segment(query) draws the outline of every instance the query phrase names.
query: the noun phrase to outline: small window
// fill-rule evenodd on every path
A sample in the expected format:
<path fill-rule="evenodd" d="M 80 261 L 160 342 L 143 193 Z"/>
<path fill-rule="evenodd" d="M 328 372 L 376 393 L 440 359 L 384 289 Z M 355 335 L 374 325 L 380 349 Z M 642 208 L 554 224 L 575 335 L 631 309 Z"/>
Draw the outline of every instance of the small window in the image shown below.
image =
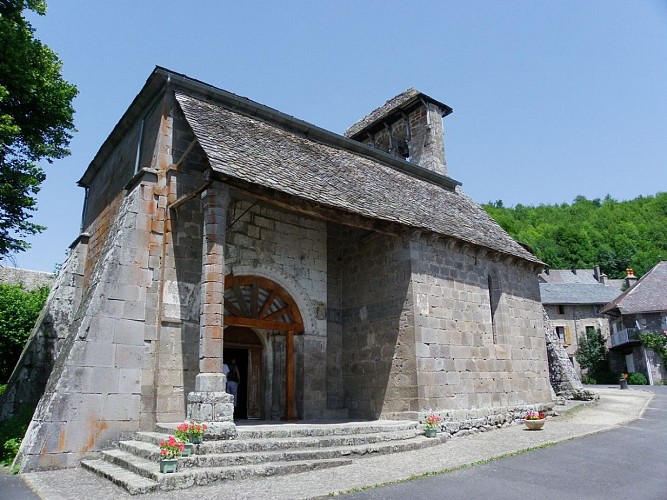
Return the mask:
<path fill-rule="evenodd" d="M 558 336 L 559 340 L 563 341 L 565 338 L 565 327 L 563 326 L 556 326 L 555 328 L 557 336 Z"/>
<path fill-rule="evenodd" d="M 558 313 L 559 315 L 563 315 L 565 313 L 565 309 L 563 305 L 559 305 L 557 306 L 558 310 Z"/>
<path fill-rule="evenodd" d="M 593 334 L 597 331 L 596 330 L 594 326 L 587 326 L 585 327 L 586 335 L 588 336 Z"/>

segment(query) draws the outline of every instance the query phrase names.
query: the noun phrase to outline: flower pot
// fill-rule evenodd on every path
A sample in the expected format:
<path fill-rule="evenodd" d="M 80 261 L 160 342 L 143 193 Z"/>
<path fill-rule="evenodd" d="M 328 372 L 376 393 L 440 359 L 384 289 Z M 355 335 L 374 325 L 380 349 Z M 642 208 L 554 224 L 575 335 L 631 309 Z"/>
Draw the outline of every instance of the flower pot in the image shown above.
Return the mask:
<path fill-rule="evenodd" d="M 537 419 L 535 420 L 524 420 L 524 422 L 526 426 L 529 430 L 541 430 L 544 425 L 546 421 L 546 419 Z"/>
<path fill-rule="evenodd" d="M 189 439 L 192 444 L 201 444 L 203 441 L 203 437 L 204 436 L 200 435 L 189 434 Z"/>
<path fill-rule="evenodd" d="M 194 444 L 190 442 L 186 442 L 188 443 L 184 443 L 185 447 L 182 453 L 182 457 L 187 457 L 193 454 L 194 452 Z"/>
<path fill-rule="evenodd" d="M 619 384 L 620 382 L 620 389 L 628 389 L 628 383 L 627 379 L 620 379 Z"/>
<path fill-rule="evenodd" d="M 429 428 L 425 429 L 425 436 L 428 438 L 435 438 L 437 434 L 437 429 L 434 429 Z"/>
<path fill-rule="evenodd" d="M 159 462 L 160 469 L 160 473 L 173 473 L 177 472 L 178 466 L 178 458 L 172 459 L 160 459 Z"/>

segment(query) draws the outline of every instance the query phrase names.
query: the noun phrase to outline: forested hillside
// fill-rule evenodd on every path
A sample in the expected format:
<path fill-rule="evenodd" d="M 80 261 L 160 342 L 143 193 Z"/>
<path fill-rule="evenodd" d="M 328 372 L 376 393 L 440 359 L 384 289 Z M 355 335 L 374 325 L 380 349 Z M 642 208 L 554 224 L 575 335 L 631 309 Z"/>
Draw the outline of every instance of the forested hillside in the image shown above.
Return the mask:
<path fill-rule="evenodd" d="M 483 205 L 484 209 L 512 236 L 520 242 L 531 247 L 537 257 L 553 268 L 592 268 L 597 265 L 611 278 L 625 277 L 625 269 L 631 267 L 639 277 L 649 270 L 660 260 L 667 260 L 667 191 L 653 196 L 641 196 L 633 200 L 620 202 L 610 198 L 589 200 L 579 195 L 572 204 L 529 206 L 517 205 L 513 208 L 504 208 L 502 201 Z"/>

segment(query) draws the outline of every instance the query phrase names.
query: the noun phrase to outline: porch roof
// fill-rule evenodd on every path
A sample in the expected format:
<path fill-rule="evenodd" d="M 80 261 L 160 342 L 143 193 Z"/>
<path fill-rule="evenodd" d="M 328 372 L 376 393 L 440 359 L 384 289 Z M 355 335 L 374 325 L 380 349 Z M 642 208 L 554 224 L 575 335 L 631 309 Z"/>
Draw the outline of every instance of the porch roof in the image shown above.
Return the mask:
<path fill-rule="evenodd" d="M 404 170 L 374 157 L 366 156 L 346 147 L 347 138 L 328 132 L 336 141 L 309 137 L 307 132 L 248 115 L 220 104 L 177 89 L 175 93 L 177 101 L 214 170 L 222 174 L 339 210 L 444 235 L 536 263 L 541 262 L 513 239 L 475 203 L 458 188 L 449 189 L 420 176 L 418 170 L 427 170 L 407 164 Z"/>

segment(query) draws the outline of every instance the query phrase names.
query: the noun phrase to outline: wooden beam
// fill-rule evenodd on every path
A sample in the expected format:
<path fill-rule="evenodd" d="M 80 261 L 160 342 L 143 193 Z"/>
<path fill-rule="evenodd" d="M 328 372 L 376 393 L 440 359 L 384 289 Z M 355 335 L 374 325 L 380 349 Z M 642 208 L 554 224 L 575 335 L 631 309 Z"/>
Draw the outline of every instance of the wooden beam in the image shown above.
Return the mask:
<path fill-rule="evenodd" d="M 277 319 L 286 314 L 289 312 L 289 306 L 285 305 L 285 306 L 265 317 L 264 320 L 273 320 Z"/>
<path fill-rule="evenodd" d="M 268 311 L 268 310 L 278 294 L 278 291 L 275 289 L 273 289 L 262 306 L 259 312 L 257 317 L 259 318 L 263 318 L 263 317 Z"/>
<path fill-rule="evenodd" d="M 290 323 L 274 321 L 270 321 L 244 317 L 224 316 L 224 326 L 240 326 L 260 329 L 282 331 L 293 331 L 299 333 L 303 333 L 304 329 L 303 325 L 295 323 Z"/>
<path fill-rule="evenodd" d="M 286 364 L 285 368 L 286 378 L 286 388 L 285 411 L 284 420 L 291 421 L 297 420 L 296 404 L 295 397 L 295 375 L 294 352 L 294 331 L 288 331 L 287 334 L 286 355 L 285 360 Z"/>
<path fill-rule="evenodd" d="M 385 234 L 400 236 L 404 234 L 407 227 L 399 223 L 364 217 L 341 209 L 332 208 L 319 203 L 294 196 L 261 186 L 255 185 L 239 179 L 228 178 L 225 182 L 237 190 L 250 195 L 269 204 L 285 209 L 291 212 L 297 212 L 323 220 L 338 223 L 344 225 L 376 231 Z"/>
<path fill-rule="evenodd" d="M 236 299 L 238 305 L 242 312 L 244 317 L 249 317 L 250 315 L 247 305 L 239 284 L 236 280 L 232 287 L 233 294 Z"/>

